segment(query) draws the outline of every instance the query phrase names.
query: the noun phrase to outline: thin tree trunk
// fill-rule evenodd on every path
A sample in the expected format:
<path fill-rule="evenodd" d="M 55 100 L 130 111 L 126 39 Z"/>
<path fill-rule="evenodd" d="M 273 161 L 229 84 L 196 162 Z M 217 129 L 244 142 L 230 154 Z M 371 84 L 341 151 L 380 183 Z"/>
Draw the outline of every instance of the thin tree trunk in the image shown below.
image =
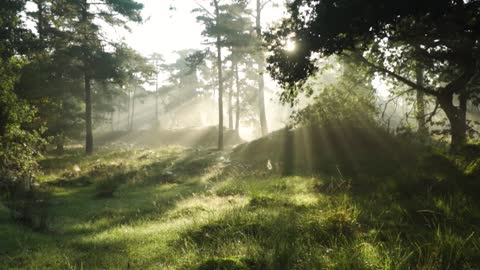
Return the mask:
<path fill-rule="evenodd" d="M 128 93 L 127 108 L 127 122 L 126 129 L 128 130 L 130 126 L 130 122 L 131 108 L 131 92 L 129 89 L 127 93 Z"/>
<path fill-rule="evenodd" d="M 155 91 L 155 125 L 154 123 L 155 128 L 158 128 L 159 126 L 159 111 L 158 92 L 158 73 L 156 74 Z"/>
<path fill-rule="evenodd" d="M 86 108 L 85 112 L 86 126 L 86 153 L 88 154 L 92 154 L 93 152 L 93 142 L 92 121 L 92 110 L 91 89 L 91 79 L 89 75 L 88 75 L 86 71 L 84 75 L 85 91 L 85 102 Z"/>
<path fill-rule="evenodd" d="M 220 35 L 217 35 L 216 45 L 217 49 L 217 58 L 218 80 L 218 106 L 219 112 L 218 110 L 219 115 L 218 134 L 218 150 L 223 150 L 224 146 L 223 135 L 223 83 L 222 64 L 221 43 L 221 39 Z M 214 0 L 215 12 L 216 20 L 216 24 L 219 25 L 219 11 L 218 0 Z"/>
<path fill-rule="evenodd" d="M 228 121 L 229 129 L 232 130 L 233 130 L 233 103 L 232 105 L 233 97 L 233 87 L 231 87 L 229 88 L 228 97 Z"/>
<path fill-rule="evenodd" d="M 44 1 L 42 0 L 38 0 L 36 1 L 37 9 L 37 20 L 38 18 L 37 25 L 37 31 L 39 36 L 39 40 L 43 42 L 44 40 L 44 28 L 45 30 L 44 23 Z"/>
<path fill-rule="evenodd" d="M 63 133 L 62 134 L 58 134 L 55 138 L 56 150 L 57 154 L 63 154 L 64 152 L 64 147 L 65 137 Z"/>
<path fill-rule="evenodd" d="M 130 131 L 133 130 L 134 121 L 135 113 L 135 103 L 137 88 L 136 84 L 134 87 L 132 102 L 132 109 L 130 125 L 129 129 Z"/>
<path fill-rule="evenodd" d="M 418 125 L 418 133 L 422 136 L 427 136 L 428 134 L 428 129 L 426 125 L 425 104 L 425 99 L 424 95 L 426 95 L 421 91 L 416 90 L 416 117 Z M 416 80 L 418 85 L 423 87 L 424 85 L 424 72 L 423 68 L 419 65 L 417 65 L 416 70 Z"/>
<path fill-rule="evenodd" d="M 265 109 L 264 92 L 264 81 L 265 61 L 264 57 L 263 48 L 259 48 L 258 56 L 257 61 L 259 71 L 258 78 L 258 98 L 259 114 L 261 130 L 262 136 L 264 136 L 268 133 L 268 129 Z M 261 39 L 261 20 L 262 4 L 261 0 L 256 0 L 256 33 L 259 40 Z"/>
<path fill-rule="evenodd" d="M 239 131 L 240 113 L 240 89 L 239 78 L 238 63 L 235 63 L 235 75 L 236 93 L 236 115 L 235 130 L 237 134 L 238 135 L 239 135 Z"/>
<path fill-rule="evenodd" d="M 114 131 L 115 130 L 114 125 L 114 110 L 112 110 L 110 114 L 111 127 L 111 131 Z"/>
<path fill-rule="evenodd" d="M 93 153 L 93 143 L 92 120 L 92 111 L 91 88 L 91 78 L 89 72 L 89 63 L 88 56 L 89 54 L 87 46 L 88 39 L 88 35 L 85 31 L 83 34 L 84 41 L 83 39 L 84 44 L 82 44 L 82 51 L 84 75 L 85 104 L 86 108 L 85 110 L 86 132 L 86 141 L 85 146 L 87 156 L 88 155 Z M 87 24 L 89 23 L 88 14 L 88 10 L 89 6 L 87 0 L 82 0 L 82 10 L 81 19 L 82 23 Z"/>

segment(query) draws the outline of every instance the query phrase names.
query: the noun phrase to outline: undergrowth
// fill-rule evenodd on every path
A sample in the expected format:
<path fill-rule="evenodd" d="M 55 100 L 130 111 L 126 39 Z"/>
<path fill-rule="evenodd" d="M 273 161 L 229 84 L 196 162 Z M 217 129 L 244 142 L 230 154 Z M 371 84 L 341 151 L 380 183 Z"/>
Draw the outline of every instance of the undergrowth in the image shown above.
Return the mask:
<path fill-rule="evenodd" d="M 207 149 L 188 149 L 177 147 L 156 149 L 104 150 L 93 156 L 82 156 L 79 149 L 68 150 L 63 156 L 48 156 L 41 163 L 44 173 L 40 185 L 50 188 L 48 231 L 39 232 L 11 221 L 6 207 L 0 206 L 0 269 L 294 269 L 477 269 L 480 264 L 480 212 L 478 196 L 478 178 L 475 173 L 475 159 L 464 160 L 438 152 L 424 152 L 405 165 L 416 170 L 403 170 L 400 162 L 390 174 L 369 174 L 367 169 L 353 175 L 337 167 L 331 172 L 294 173 L 286 176 L 281 170 L 268 170 L 266 160 L 260 161 L 263 166 L 254 166 L 238 160 L 229 161 L 228 152 L 218 152 Z"/>

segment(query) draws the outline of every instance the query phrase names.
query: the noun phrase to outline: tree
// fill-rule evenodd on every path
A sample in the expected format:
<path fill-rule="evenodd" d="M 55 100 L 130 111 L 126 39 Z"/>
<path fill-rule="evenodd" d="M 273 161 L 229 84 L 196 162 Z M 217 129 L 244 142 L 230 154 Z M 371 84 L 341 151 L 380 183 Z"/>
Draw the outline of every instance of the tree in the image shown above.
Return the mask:
<path fill-rule="evenodd" d="M 155 68 L 155 119 L 154 117 L 155 122 L 154 126 L 157 127 L 159 126 L 159 93 L 158 78 L 161 67 L 161 64 L 164 60 L 162 55 L 155 53 L 151 55 L 150 60 L 153 61 L 153 65 Z"/>
<path fill-rule="evenodd" d="M 35 120 L 35 109 L 26 101 L 18 97 L 14 90 L 22 69 L 35 44 L 33 34 L 24 25 L 22 19 L 22 11 L 24 11 L 24 1 L 2 1 L 0 9 L 0 131 L 0 199 L 12 200 L 17 192 L 28 193 L 32 191 L 32 181 L 38 168 L 37 159 L 38 151 L 41 147 L 40 129 L 36 130 L 31 125 Z M 21 211 L 26 221 L 31 218 L 26 211 Z"/>
<path fill-rule="evenodd" d="M 262 32 L 261 20 L 262 12 L 266 5 L 272 1 L 269 0 L 256 0 L 256 25 L 255 27 L 259 45 L 257 53 L 258 77 L 258 98 L 259 114 L 262 137 L 268 134 L 268 128 L 265 109 L 264 92 L 265 82 L 264 84 L 265 61 L 265 56 L 263 47 Z"/>
<path fill-rule="evenodd" d="M 32 37 L 29 46 L 28 60 L 22 65 L 21 75 L 15 86 L 15 92 L 19 98 L 26 100 L 37 109 L 36 120 L 36 127 L 44 125 L 47 129 L 43 135 L 47 138 L 52 138 L 60 152 L 63 150 L 63 143 L 66 137 L 72 137 L 80 132 L 78 128 L 83 124 L 81 113 L 81 92 L 77 69 L 75 69 L 68 50 L 69 36 L 61 31 L 60 26 L 65 22 L 60 18 L 70 16 L 62 13 L 65 2 L 61 0 L 35 0 L 30 2 L 37 6 L 35 11 L 26 10 L 26 13 L 35 24 L 36 35 Z"/>
<path fill-rule="evenodd" d="M 112 54 L 105 51 L 103 44 L 105 41 L 101 39 L 99 31 L 101 23 L 113 25 L 123 25 L 128 20 L 139 22 L 141 21 L 140 11 L 143 7 L 143 5 L 133 0 L 101 0 L 97 1 L 83 0 L 72 2 L 69 6 L 71 8 L 70 12 L 73 16 L 70 17 L 70 24 L 75 35 L 72 37 L 73 49 L 81 63 L 81 68 L 83 75 L 85 98 L 85 103 L 86 153 L 90 155 L 93 151 L 92 112 L 92 80 L 100 80 L 115 77 L 115 66 L 110 64 L 114 63 Z"/>
<path fill-rule="evenodd" d="M 229 93 L 228 101 L 229 128 L 231 129 L 235 128 L 237 135 L 239 133 L 240 117 L 240 103 L 241 89 L 239 65 L 249 62 L 249 58 L 256 53 L 258 42 L 257 44 L 258 39 L 253 34 L 254 30 L 253 23 L 248 15 L 252 12 L 247 7 L 247 2 L 240 2 L 229 6 L 229 13 L 233 15 L 228 22 L 228 30 L 225 37 L 225 44 L 229 49 L 231 53 L 228 59 L 231 63 L 231 74 L 232 84 Z M 233 96 L 233 85 L 235 85 L 235 100 L 236 114 L 235 127 L 233 124 L 233 106 L 232 102 Z"/>
<path fill-rule="evenodd" d="M 279 28 L 267 38 L 270 43 L 269 48 L 272 53 L 268 60 L 269 64 L 268 68 L 273 77 L 289 89 L 283 93 L 283 98 L 288 99 L 295 97 L 306 78 L 316 70 L 315 64 L 316 52 L 321 57 L 337 54 L 341 54 L 357 59 L 370 68 L 379 73 L 392 78 L 435 99 L 449 119 L 452 149 L 458 149 L 465 143 L 467 127 L 466 114 L 468 100 L 478 99 L 478 91 L 472 91 L 480 79 L 479 71 L 480 1 L 421 0 L 395 1 L 387 2 L 379 0 L 371 1 L 361 0 L 343 1 L 339 0 L 319 1 L 296 0 L 289 7 L 291 17 L 285 20 Z M 424 85 L 415 82 L 408 77 L 412 59 L 424 68 Z M 288 39 L 296 41 L 296 48 L 294 52 L 287 52 L 284 48 Z"/>
<path fill-rule="evenodd" d="M 135 109 L 135 101 L 137 97 L 137 92 L 141 87 L 141 85 L 150 81 L 156 72 L 156 67 L 149 63 L 148 59 L 142 56 L 134 50 L 123 44 L 121 44 L 117 49 L 114 55 L 115 62 L 114 66 L 118 67 L 115 76 L 115 83 L 120 84 L 126 90 L 128 98 L 128 119 L 127 128 L 132 131 L 133 125 L 133 121 Z"/>
<path fill-rule="evenodd" d="M 216 52 L 216 64 L 218 75 L 218 146 L 218 150 L 223 150 L 224 146 L 223 133 L 223 101 L 224 87 L 223 68 L 222 47 L 224 47 L 222 38 L 224 37 L 225 33 L 224 23 L 226 23 L 229 19 L 229 15 L 222 12 L 224 7 L 219 4 L 219 0 L 212 0 L 213 12 L 210 11 L 197 2 L 197 4 L 201 7 L 193 11 L 202 13 L 197 17 L 197 21 L 205 25 L 205 30 L 201 33 L 208 39 L 213 39 Z"/>

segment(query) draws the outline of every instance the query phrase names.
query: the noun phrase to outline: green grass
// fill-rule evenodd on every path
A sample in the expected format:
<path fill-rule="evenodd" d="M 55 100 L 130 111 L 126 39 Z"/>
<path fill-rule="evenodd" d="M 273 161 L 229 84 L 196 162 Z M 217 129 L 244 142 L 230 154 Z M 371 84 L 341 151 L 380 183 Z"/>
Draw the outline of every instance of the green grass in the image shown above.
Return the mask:
<path fill-rule="evenodd" d="M 295 269 L 478 269 L 480 265 L 480 210 L 477 190 L 468 191 L 474 178 L 458 179 L 458 184 L 452 185 L 448 180 L 459 176 L 447 170 L 435 172 L 423 170 L 410 174 L 393 174 L 389 177 L 362 175 L 346 178 L 337 175 L 302 175 L 282 176 L 266 169 L 253 170 L 238 162 L 225 162 L 228 153 L 175 147 L 167 147 L 153 150 L 137 149 L 123 150 L 105 149 L 90 157 L 83 156 L 80 149 L 73 149 L 61 156 L 47 156 L 40 162 L 45 174 L 40 176 L 41 186 L 48 187 L 52 195 L 49 204 L 49 231 L 40 233 L 15 223 L 9 218 L 8 210 L 0 206 L 0 269 Z M 103 190 L 111 191 L 111 196 L 97 196 Z M 74 166 L 78 166 L 81 170 L 75 173 Z"/>

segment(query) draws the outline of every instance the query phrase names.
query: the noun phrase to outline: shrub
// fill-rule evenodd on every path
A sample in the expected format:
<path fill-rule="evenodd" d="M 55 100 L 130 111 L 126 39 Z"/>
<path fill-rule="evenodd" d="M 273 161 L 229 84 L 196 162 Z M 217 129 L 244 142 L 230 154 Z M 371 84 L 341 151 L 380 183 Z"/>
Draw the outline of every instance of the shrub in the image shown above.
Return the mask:
<path fill-rule="evenodd" d="M 40 136 L 40 131 L 32 128 L 31 125 L 35 120 L 35 110 L 28 103 L 21 99 L 13 92 L 14 86 L 18 78 L 19 71 L 23 64 L 23 60 L 14 57 L 9 60 L 4 60 L 0 59 L 0 199 L 4 200 L 10 206 L 12 211 L 22 210 L 18 214 L 22 219 L 31 220 L 30 212 L 31 203 L 35 204 L 35 201 L 31 202 L 29 197 L 35 197 L 32 185 L 35 179 L 35 175 L 38 170 L 37 158 L 39 155 L 39 149 L 43 148 L 44 142 Z"/>

